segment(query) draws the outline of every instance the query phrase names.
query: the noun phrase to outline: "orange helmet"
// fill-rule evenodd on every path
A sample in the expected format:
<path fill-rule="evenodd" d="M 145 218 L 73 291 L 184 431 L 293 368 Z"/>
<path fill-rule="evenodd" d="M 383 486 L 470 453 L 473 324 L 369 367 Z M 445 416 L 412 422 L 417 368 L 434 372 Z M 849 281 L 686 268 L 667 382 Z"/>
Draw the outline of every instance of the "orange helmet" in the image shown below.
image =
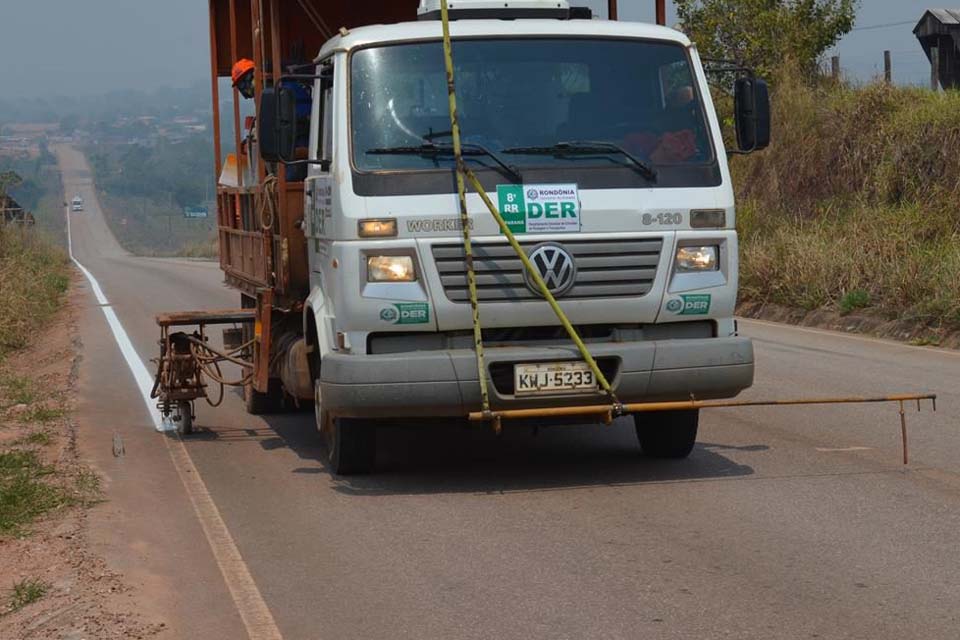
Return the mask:
<path fill-rule="evenodd" d="M 255 69 L 255 65 L 253 61 L 244 58 L 235 63 L 232 70 L 232 82 L 235 86 L 246 74 L 251 72 Z"/>

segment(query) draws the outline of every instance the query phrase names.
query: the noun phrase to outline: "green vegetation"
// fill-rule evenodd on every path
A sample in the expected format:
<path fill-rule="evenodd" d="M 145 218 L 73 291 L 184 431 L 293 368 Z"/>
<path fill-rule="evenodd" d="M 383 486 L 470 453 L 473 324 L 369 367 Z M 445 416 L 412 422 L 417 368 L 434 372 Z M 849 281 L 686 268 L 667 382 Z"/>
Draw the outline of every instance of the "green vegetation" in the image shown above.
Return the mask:
<path fill-rule="evenodd" d="M 43 580 L 32 578 L 26 578 L 18 582 L 14 583 L 10 593 L 10 598 L 8 608 L 8 613 L 15 612 L 41 599 L 49 590 L 51 585 Z"/>
<path fill-rule="evenodd" d="M 22 534 L 25 526 L 46 513 L 76 503 L 75 497 L 51 480 L 51 476 L 55 473 L 54 467 L 43 463 L 38 454 L 31 450 L 11 450 L 0 453 L 0 536 Z"/>
<path fill-rule="evenodd" d="M 792 61 L 798 71 L 810 78 L 817 72 L 820 56 L 853 27 L 859 0 L 674 0 L 684 30 L 697 45 L 702 57 L 715 59 L 732 60 L 754 69 L 763 77 L 772 79 L 787 61 Z"/>
<path fill-rule="evenodd" d="M 36 391 L 32 381 L 25 376 L 9 375 L 4 374 L 0 370 L 0 410 L 19 405 L 29 405 L 33 403 L 36 398 Z"/>
<path fill-rule="evenodd" d="M 23 346 L 29 337 L 59 309 L 69 283 L 66 257 L 62 250 L 55 248 L 28 230 L 0 227 L 0 361 L 9 351 Z"/>
<path fill-rule="evenodd" d="M 832 308 L 846 313 L 864 307 L 887 317 L 960 329 L 960 153 L 960 94 L 874 84 L 858 88 L 822 81 L 810 86 L 797 80 L 783 79 L 774 94 L 774 142 L 768 151 L 733 161 L 738 194 L 738 223 L 741 233 L 742 299 L 747 302 L 772 302 L 805 309 Z"/>
<path fill-rule="evenodd" d="M 52 438 L 49 432 L 45 431 L 37 431 L 13 443 L 18 446 L 47 446 L 52 443 Z"/>
<path fill-rule="evenodd" d="M 840 299 L 839 306 L 841 314 L 846 315 L 856 310 L 868 307 L 870 303 L 870 294 L 862 290 L 858 289 L 847 293 Z"/>
<path fill-rule="evenodd" d="M 63 418 L 66 413 L 60 398 L 40 391 L 34 381 L 27 377 L 8 374 L 0 365 L 0 418 L 6 413 L 10 414 L 11 410 L 16 410 L 12 416 L 8 416 L 8 420 L 14 419 L 22 424 L 33 423 L 47 424 Z M 38 432 L 18 442 L 18 444 L 48 444 L 50 436 L 45 432 Z"/>
<path fill-rule="evenodd" d="M 127 197 L 140 198 L 166 203 L 179 209 L 201 203 L 212 197 L 211 191 L 214 183 L 212 146 L 207 134 L 197 134 L 181 142 L 158 141 L 155 145 L 94 145 L 86 149 L 89 161 L 95 173 L 98 188 L 111 194 Z"/>

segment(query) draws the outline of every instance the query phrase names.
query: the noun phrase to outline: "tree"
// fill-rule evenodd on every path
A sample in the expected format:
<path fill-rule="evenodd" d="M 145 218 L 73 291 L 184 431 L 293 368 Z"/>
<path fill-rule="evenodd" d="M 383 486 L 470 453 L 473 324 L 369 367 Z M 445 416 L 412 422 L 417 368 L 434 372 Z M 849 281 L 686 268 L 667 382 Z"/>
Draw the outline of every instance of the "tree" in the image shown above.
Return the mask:
<path fill-rule="evenodd" d="M 731 60 L 753 69 L 762 76 L 774 80 L 789 60 L 802 73 L 812 76 L 818 71 L 821 55 L 853 27 L 859 0 L 675 0 L 679 17 L 687 34 L 697 45 L 702 57 Z"/>
<path fill-rule="evenodd" d="M 5 201 L 8 189 L 18 186 L 23 182 L 22 178 L 14 171 L 5 171 L 0 173 L 0 200 Z"/>

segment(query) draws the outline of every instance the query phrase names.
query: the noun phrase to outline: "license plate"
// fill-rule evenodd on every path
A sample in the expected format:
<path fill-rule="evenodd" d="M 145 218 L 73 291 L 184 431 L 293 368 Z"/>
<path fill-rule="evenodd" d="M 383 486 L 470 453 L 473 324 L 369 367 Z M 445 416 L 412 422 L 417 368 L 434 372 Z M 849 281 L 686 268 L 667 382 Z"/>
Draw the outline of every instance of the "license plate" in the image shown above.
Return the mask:
<path fill-rule="evenodd" d="M 519 396 L 566 393 L 590 393 L 598 391 L 598 383 L 593 373 L 585 362 L 560 362 L 558 363 L 524 364 L 515 365 L 515 395 Z"/>

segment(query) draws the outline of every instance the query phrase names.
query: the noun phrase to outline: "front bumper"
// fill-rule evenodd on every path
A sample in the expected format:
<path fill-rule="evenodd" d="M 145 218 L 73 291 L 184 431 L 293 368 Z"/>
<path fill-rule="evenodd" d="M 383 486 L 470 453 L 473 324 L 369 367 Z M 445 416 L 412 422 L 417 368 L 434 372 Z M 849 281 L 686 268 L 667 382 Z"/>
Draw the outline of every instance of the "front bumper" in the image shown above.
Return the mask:
<path fill-rule="evenodd" d="M 335 415 L 347 417 L 382 417 L 464 416 L 481 408 L 476 355 L 469 348 L 376 355 L 330 354 L 322 360 L 321 395 L 324 408 Z M 667 401 L 730 398 L 753 384 L 754 360 L 752 343 L 748 338 L 731 337 L 591 344 L 590 352 L 600 364 L 621 402 Z M 491 405 L 495 410 L 599 404 L 605 401 L 605 395 L 563 395 L 516 398 L 512 393 L 513 364 L 579 360 L 579 352 L 572 346 L 518 346 L 485 348 L 485 356 Z"/>

